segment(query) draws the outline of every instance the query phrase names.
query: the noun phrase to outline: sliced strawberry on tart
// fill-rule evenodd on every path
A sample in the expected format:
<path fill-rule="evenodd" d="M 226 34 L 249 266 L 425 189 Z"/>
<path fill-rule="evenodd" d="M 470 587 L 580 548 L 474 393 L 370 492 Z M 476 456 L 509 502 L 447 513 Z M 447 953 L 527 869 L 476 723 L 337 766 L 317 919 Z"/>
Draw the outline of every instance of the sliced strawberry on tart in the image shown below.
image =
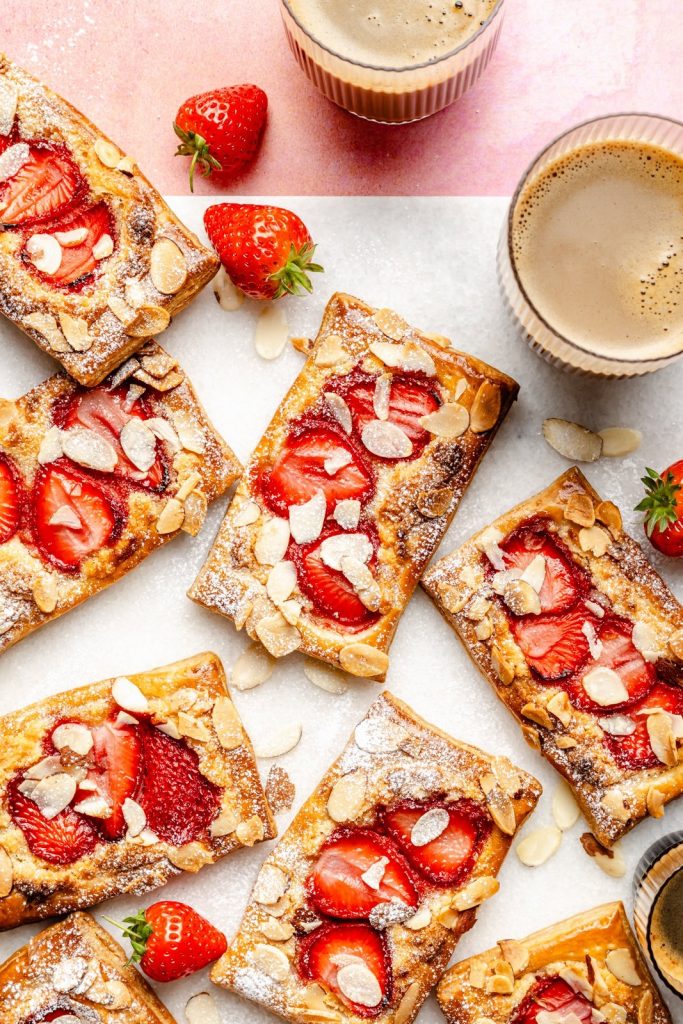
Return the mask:
<path fill-rule="evenodd" d="M 39 276 L 51 286 L 75 290 L 89 283 L 102 262 L 114 253 L 114 229 L 111 213 L 106 203 L 101 202 L 95 206 L 79 210 L 41 232 L 26 233 L 21 258 L 37 272 Z"/>
<path fill-rule="evenodd" d="M 512 1018 L 510 1024 L 540 1024 L 539 1019 L 546 1020 L 546 1014 L 556 1014 L 558 1019 L 570 1020 L 576 1024 L 592 1024 L 594 1006 L 585 995 L 571 987 L 568 982 L 559 977 L 541 977 L 532 987 L 525 999 Z"/>
<path fill-rule="evenodd" d="M 380 1014 L 391 994 L 391 981 L 389 955 L 382 935 L 367 925 L 354 923 L 324 924 L 303 942 L 299 954 L 299 970 L 304 977 L 321 984 L 338 998 L 351 1013 L 364 1018 L 370 1018 Z"/>
<path fill-rule="evenodd" d="M 0 545 L 8 542 L 16 534 L 21 521 L 22 499 L 22 491 L 17 472 L 13 464 L 7 456 L 0 454 Z"/>
<path fill-rule="evenodd" d="M 70 154 L 65 147 L 42 143 L 27 144 L 15 141 L 13 145 L 25 147 L 22 153 L 17 155 L 17 160 L 24 158 L 16 172 L 0 185 L 0 227 L 5 229 L 19 227 L 24 228 L 59 218 L 84 190 L 84 181 Z"/>

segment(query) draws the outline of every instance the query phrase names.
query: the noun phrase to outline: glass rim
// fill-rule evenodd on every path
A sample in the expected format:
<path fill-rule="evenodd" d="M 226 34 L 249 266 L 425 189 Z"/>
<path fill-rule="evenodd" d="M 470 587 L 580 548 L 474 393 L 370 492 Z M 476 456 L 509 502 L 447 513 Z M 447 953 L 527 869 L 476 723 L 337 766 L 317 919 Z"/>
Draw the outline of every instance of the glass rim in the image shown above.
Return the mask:
<path fill-rule="evenodd" d="M 527 305 L 542 325 L 564 344 L 582 355 L 587 355 L 610 363 L 636 365 L 647 363 L 659 363 L 666 364 L 683 353 L 683 338 L 680 347 L 675 351 L 662 356 L 640 357 L 612 356 L 586 348 L 560 332 L 540 312 L 530 297 L 522 281 L 516 262 L 512 244 L 514 215 L 520 195 L 529 180 L 531 173 L 552 147 L 577 130 L 600 122 L 637 117 L 675 125 L 683 131 L 683 122 L 673 117 L 640 111 L 626 111 L 596 116 L 580 122 L 558 134 L 536 154 L 523 173 L 511 199 L 507 217 L 507 246 L 508 258 L 514 279 Z"/>
<path fill-rule="evenodd" d="M 289 15 L 303 34 L 317 46 L 331 56 L 349 65 L 370 71 L 375 71 L 390 74 L 398 74 L 425 69 L 438 66 L 452 58 L 472 44 L 478 37 L 484 33 L 499 14 L 504 5 L 504 0 L 495 0 L 495 5 L 490 14 L 474 33 L 452 50 L 436 59 L 408 65 L 401 67 L 390 67 L 357 61 L 345 56 L 324 43 L 304 26 L 299 18 L 293 11 L 289 0 L 281 0 L 281 6 L 285 7 Z"/>

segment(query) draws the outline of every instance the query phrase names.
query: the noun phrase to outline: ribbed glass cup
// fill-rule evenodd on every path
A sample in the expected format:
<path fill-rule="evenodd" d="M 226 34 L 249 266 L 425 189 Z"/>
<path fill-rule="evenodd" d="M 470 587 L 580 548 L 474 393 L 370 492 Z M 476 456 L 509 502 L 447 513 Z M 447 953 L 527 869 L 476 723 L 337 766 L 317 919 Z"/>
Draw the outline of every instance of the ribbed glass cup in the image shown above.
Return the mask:
<path fill-rule="evenodd" d="M 307 31 L 292 10 L 289 0 L 281 0 L 281 13 L 288 41 L 296 60 L 309 78 L 324 95 L 338 105 L 363 118 L 384 123 L 407 123 L 427 117 L 446 107 L 466 92 L 480 76 L 488 64 L 496 47 L 502 25 L 504 0 L 498 0 L 494 9 L 480 28 L 457 48 L 435 61 L 398 69 L 371 65 L 355 62 L 325 46 Z"/>
<path fill-rule="evenodd" d="M 673 362 L 683 354 L 683 336 L 674 350 L 665 356 L 647 359 L 612 357 L 594 352 L 558 332 L 536 309 L 526 292 L 515 262 L 513 242 L 515 212 L 522 191 L 537 179 L 550 164 L 584 145 L 598 142 L 629 141 L 658 146 L 683 158 L 683 123 L 653 114 L 624 113 L 599 118 L 585 122 L 558 137 L 536 157 L 523 176 L 511 201 L 507 217 L 501 233 L 498 250 L 498 278 L 507 307 L 519 331 L 531 348 L 548 361 L 570 372 L 607 377 L 628 377 L 646 374 Z"/>
<path fill-rule="evenodd" d="M 683 978 L 675 978 L 658 963 L 653 953 L 651 934 L 653 913 L 658 899 L 667 883 L 679 872 L 683 870 L 683 830 L 662 837 L 649 847 L 640 859 L 634 874 L 633 886 L 635 931 L 640 944 L 655 973 L 668 990 L 683 998 Z"/>

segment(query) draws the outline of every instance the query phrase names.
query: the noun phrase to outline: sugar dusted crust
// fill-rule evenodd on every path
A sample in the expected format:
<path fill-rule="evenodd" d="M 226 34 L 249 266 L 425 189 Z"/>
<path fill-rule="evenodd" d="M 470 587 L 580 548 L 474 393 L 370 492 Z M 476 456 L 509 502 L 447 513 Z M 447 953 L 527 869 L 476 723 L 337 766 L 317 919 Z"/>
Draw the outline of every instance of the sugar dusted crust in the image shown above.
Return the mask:
<path fill-rule="evenodd" d="M 507 1024 L 538 979 L 564 972 L 564 979 L 575 990 L 584 991 L 604 1020 L 616 1024 L 618 1020 L 638 1021 L 642 1024 L 670 1024 L 671 1016 L 656 987 L 635 939 L 622 903 L 616 902 L 597 907 L 537 932 L 521 940 L 505 940 L 493 949 L 457 964 L 445 974 L 437 989 L 438 1000 L 449 1024 L 473 1024 L 483 1018 L 498 1024 Z M 605 962 L 606 955 L 617 950 L 626 951 L 640 979 L 637 985 L 628 984 L 613 974 Z M 494 977 L 505 991 L 495 992 Z"/>
<path fill-rule="evenodd" d="M 479 780 L 488 777 L 496 783 L 493 792 L 510 814 L 509 830 L 514 834 L 534 808 L 542 789 L 536 780 L 503 758 L 493 757 L 457 741 L 417 716 L 408 706 L 386 692 L 375 701 L 349 741 L 262 867 L 257 883 L 276 868 L 286 876 L 286 893 L 275 906 L 260 904 L 252 893 L 237 936 L 210 976 L 214 982 L 260 1004 L 294 1024 L 323 1021 L 329 1024 L 350 1024 L 362 1020 L 316 984 L 302 981 L 294 965 L 301 912 L 306 903 L 305 883 L 323 844 L 341 824 L 360 827 L 373 825 L 378 809 L 402 799 L 425 800 L 441 793 L 452 799 L 469 798 L 485 808 L 489 806 Z M 466 894 L 480 891 L 482 900 L 497 890 L 495 879 L 513 838 L 494 824 L 469 877 L 459 888 L 431 888 L 423 901 L 432 913 L 429 925 L 414 931 L 401 924 L 390 924 L 386 930 L 393 967 L 393 994 L 388 1006 L 372 1019 L 380 1024 L 409 1024 L 446 966 L 461 935 L 474 924 L 478 899 L 473 897 L 466 910 L 453 908 Z M 290 962 L 286 980 L 276 981 L 256 965 L 262 943 L 269 944 L 261 930 L 273 915 L 293 932 L 293 938 L 275 944 Z M 354 795 L 347 818 L 339 814 L 339 801 L 345 787 Z M 335 820 L 331 818 L 327 804 L 336 801 Z"/>
<path fill-rule="evenodd" d="M 106 200 L 115 224 L 116 246 L 114 254 L 103 262 L 95 283 L 77 292 L 46 286 L 18 258 L 24 231 L 0 231 L 0 311 L 32 338 L 43 350 L 60 361 L 73 378 L 86 385 L 95 385 L 141 346 L 145 337 L 160 332 L 170 317 L 185 308 L 216 272 L 220 262 L 178 219 L 132 161 L 124 163 L 125 170 L 106 166 L 96 153 L 94 145 L 111 142 L 77 110 L 4 56 L 0 55 L 0 85 L 17 92 L 18 141 L 42 140 L 66 145 L 88 186 L 92 204 Z M 161 239 L 170 239 L 178 248 L 187 273 L 183 284 L 172 294 L 162 294 L 153 283 L 150 271 L 154 244 Z M 60 314 L 78 318 L 86 323 L 90 342 L 86 351 L 75 351 L 65 339 L 59 321 Z M 156 308 L 155 327 L 142 333 L 134 317 L 141 307 Z M 42 332 L 30 323 L 31 313 L 51 317 L 56 333 Z M 128 311 L 123 320 L 112 311 L 110 304 L 115 308 Z"/>
<path fill-rule="evenodd" d="M 158 519 L 168 502 L 188 482 L 195 481 L 194 490 L 206 506 L 232 485 L 242 469 L 234 454 L 217 433 L 198 400 L 190 382 L 176 362 L 154 342 L 147 342 L 139 355 L 109 380 L 109 385 L 122 378 L 127 386 L 139 387 L 152 400 L 154 416 L 165 418 L 183 440 L 183 426 L 189 422 L 193 429 L 190 444 L 200 452 L 183 447 L 175 454 L 169 449 L 170 481 L 161 494 L 146 490 L 133 490 L 127 499 L 128 519 L 118 542 L 88 557 L 78 573 L 61 572 L 22 539 L 21 531 L 0 547 L 0 654 L 39 627 L 66 612 L 122 577 L 157 548 L 178 534 L 179 529 L 163 534 L 157 530 Z M 66 400 L 79 388 L 65 373 L 57 373 L 14 402 L 0 400 L 0 454 L 6 454 L 17 467 L 29 491 L 39 467 L 38 457 L 45 434 L 51 423 L 54 404 Z M 53 612 L 42 611 L 33 596 L 37 580 L 56 586 L 57 600 Z M 156 381 L 144 367 L 169 368 L 164 377 Z"/>
<path fill-rule="evenodd" d="M 423 570 L 443 536 L 472 477 L 517 394 L 518 385 L 508 377 L 475 358 L 442 346 L 388 310 L 376 310 L 349 295 L 335 294 L 327 305 L 318 335 L 306 364 L 280 405 L 254 453 L 204 567 L 190 590 L 190 596 L 210 609 L 228 617 L 279 656 L 296 649 L 357 674 L 383 679 L 388 665 L 387 653 L 400 616 Z M 321 398 L 324 391 L 358 364 L 377 375 L 388 370 L 368 348 L 373 342 L 408 344 L 428 356 L 437 369 L 434 377 L 446 402 L 457 401 L 471 416 L 479 391 L 484 385 L 500 404 L 492 424 L 477 432 L 469 428 L 453 440 L 434 436 L 418 459 L 378 465 L 376 491 L 365 511 L 381 537 L 376 578 L 381 594 L 378 619 L 362 631 L 347 631 L 315 614 L 310 601 L 296 589 L 293 596 L 301 609 L 297 622 L 287 630 L 285 639 L 269 637 L 259 625 L 278 613 L 265 588 L 270 566 L 260 564 L 253 552 L 264 524 L 272 517 L 260 505 L 257 520 L 240 526 L 246 504 L 258 501 L 253 482 L 259 466 L 271 464 L 283 445 L 292 423 Z M 324 365 L 331 337 L 342 346 L 334 365 Z"/>
<path fill-rule="evenodd" d="M 52 697 L 0 718 L 0 731 L 4 738 L 0 761 L 0 847 L 11 861 L 11 892 L 0 900 L 0 928 L 6 929 L 47 917 L 91 906 L 125 892 L 139 894 L 162 885 L 181 871 L 195 872 L 239 848 L 275 837 L 276 828 L 262 788 L 250 740 L 236 717 L 235 746 L 228 749 L 220 742 L 214 723 L 213 710 L 217 700 L 225 701 L 228 692 L 223 668 L 217 656 L 207 653 L 158 669 L 128 677 L 148 699 L 153 722 L 172 722 L 199 759 L 199 772 L 223 790 L 220 812 L 231 812 L 234 829 L 221 837 L 210 836 L 178 847 L 145 835 L 97 845 L 92 852 L 70 865 L 55 865 L 31 854 L 22 831 L 12 822 L 7 805 L 7 784 L 18 772 L 44 758 L 43 738 L 59 720 L 72 719 L 91 726 L 101 723 L 115 710 L 111 679 Z M 205 738 L 201 740 L 188 735 L 187 730 L 201 731 Z"/>
<path fill-rule="evenodd" d="M 578 495 L 588 496 L 596 509 L 602 508 L 601 499 L 579 470 L 574 467 L 529 501 L 520 504 L 428 570 L 421 582 L 443 615 L 458 634 L 476 665 L 523 727 L 525 738 L 567 779 L 596 838 L 605 846 L 610 846 L 649 813 L 649 808 L 678 797 L 683 791 L 683 763 L 629 772 L 620 768 L 603 745 L 603 733 L 595 715 L 570 707 L 564 722 L 551 712 L 547 728 L 522 712 L 539 706 L 546 715 L 548 702 L 562 692 L 560 687 L 536 682 L 510 630 L 506 613 L 485 578 L 483 548 L 492 529 L 504 536 L 525 521 L 540 515 L 547 519 L 550 532 L 561 539 L 575 561 L 590 573 L 594 587 L 608 598 L 616 613 L 648 627 L 654 638 L 658 671 L 668 681 L 683 684 L 683 666 L 668 646 L 671 638 L 683 627 L 683 609 L 645 557 L 639 545 L 621 529 L 621 518 L 613 505 L 602 513 L 611 523 L 595 523 L 607 536 L 608 546 L 602 556 L 580 548 L 581 526 L 565 518 L 566 503 Z M 477 637 L 482 600 L 492 633 L 485 640 Z M 654 789 L 657 802 L 652 803 Z"/>
<path fill-rule="evenodd" d="M 141 975 L 129 962 L 121 946 L 88 914 L 76 913 L 35 936 L 0 966 L 0 1018 L 4 1024 L 22 1024 L 49 1011 L 62 1010 L 72 1013 L 87 1024 L 175 1024 L 175 1020 L 159 1000 Z M 63 990 L 72 983 L 70 991 Z"/>

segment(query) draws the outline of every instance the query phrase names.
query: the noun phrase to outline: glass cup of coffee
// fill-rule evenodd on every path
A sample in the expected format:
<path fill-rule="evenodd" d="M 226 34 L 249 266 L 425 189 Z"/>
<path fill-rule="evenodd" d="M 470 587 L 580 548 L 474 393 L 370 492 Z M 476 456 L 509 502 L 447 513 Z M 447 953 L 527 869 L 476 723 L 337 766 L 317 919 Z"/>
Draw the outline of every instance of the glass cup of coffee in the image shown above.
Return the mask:
<path fill-rule="evenodd" d="M 301 68 L 327 98 L 360 117 L 386 123 L 403 123 L 423 119 L 449 105 L 471 87 L 485 69 L 495 49 L 502 24 L 504 0 L 328 0 L 281 0 L 281 11 L 288 42 Z"/>
<path fill-rule="evenodd" d="M 643 855 L 635 871 L 633 885 L 635 930 L 640 944 L 655 972 L 666 987 L 677 995 L 683 998 L 683 830 L 661 837 Z"/>
<path fill-rule="evenodd" d="M 683 354 L 683 124 L 667 118 L 640 114 L 620 114 L 587 121 L 557 138 L 530 164 L 512 199 L 498 248 L 498 275 L 506 303 L 517 326 L 532 348 L 551 362 L 571 371 L 608 377 L 627 377 L 643 374 L 667 365 Z"/>

